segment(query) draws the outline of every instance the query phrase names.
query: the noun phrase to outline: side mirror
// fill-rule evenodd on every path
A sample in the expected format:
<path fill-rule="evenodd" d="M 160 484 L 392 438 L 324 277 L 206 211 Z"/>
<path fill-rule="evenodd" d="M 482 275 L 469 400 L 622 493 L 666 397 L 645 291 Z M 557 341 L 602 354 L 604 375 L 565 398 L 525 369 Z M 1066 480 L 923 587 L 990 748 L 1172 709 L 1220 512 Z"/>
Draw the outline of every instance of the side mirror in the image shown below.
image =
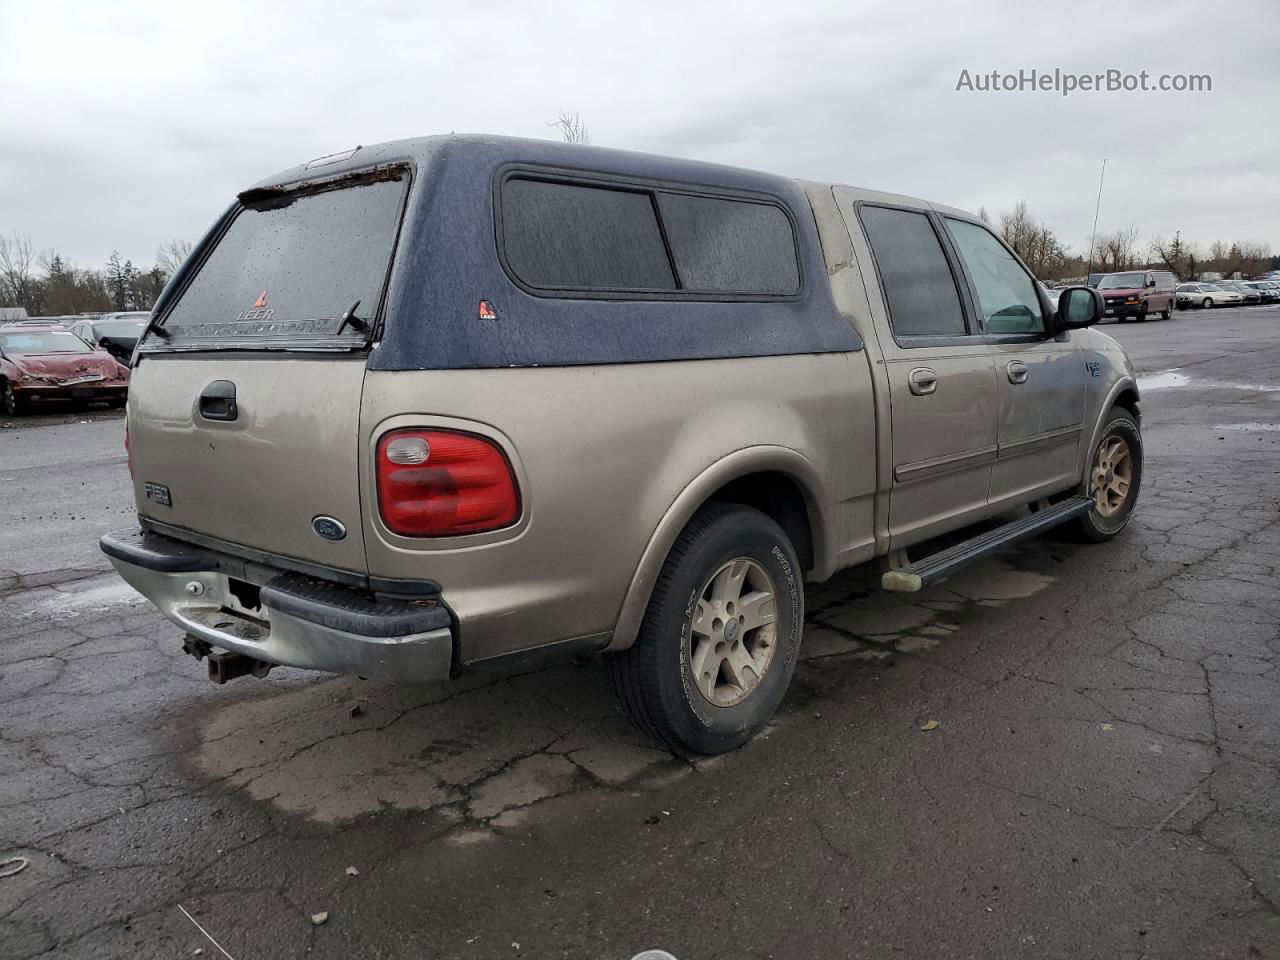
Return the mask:
<path fill-rule="evenodd" d="M 1146 287 L 1155 287 L 1156 283 L 1154 279 L 1146 281 Z"/>
<path fill-rule="evenodd" d="M 1058 298 L 1057 325 L 1059 330 L 1086 328 L 1098 322 L 1105 314 L 1105 303 L 1102 295 L 1092 288 L 1083 286 L 1076 286 L 1065 289 Z"/>

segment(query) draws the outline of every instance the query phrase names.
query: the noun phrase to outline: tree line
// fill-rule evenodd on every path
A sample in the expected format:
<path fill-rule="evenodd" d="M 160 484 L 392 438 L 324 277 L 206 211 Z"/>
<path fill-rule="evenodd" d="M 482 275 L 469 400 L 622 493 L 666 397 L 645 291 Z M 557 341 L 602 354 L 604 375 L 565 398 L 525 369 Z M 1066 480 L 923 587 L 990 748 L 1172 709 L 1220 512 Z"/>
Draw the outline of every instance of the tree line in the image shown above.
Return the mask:
<path fill-rule="evenodd" d="M 1104 273 L 1135 269 L 1167 269 L 1182 281 L 1197 279 L 1202 273 L 1215 272 L 1227 277 L 1237 274 L 1250 278 L 1280 267 L 1280 256 L 1274 256 L 1268 243 L 1254 241 L 1214 242 L 1204 248 L 1181 237 L 1179 230 L 1170 241 L 1156 235 L 1143 247 L 1138 227 L 1132 224 L 1097 236 L 1090 249 L 1083 255 L 1069 250 L 1048 224 L 1032 215 L 1024 201 L 1019 201 L 1011 212 L 1000 213 L 998 227 L 1005 240 L 1040 279 L 1050 282 L 1085 278 L 1089 272 Z M 979 214 L 984 221 L 991 223 L 990 217 L 983 208 Z"/>
<path fill-rule="evenodd" d="M 29 316 L 54 316 L 109 312 L 150 310 L 168 280 L 192 251 L 188 241 L 173 240 L 159 246 L 154 265 L 140 267 L 114 250 L 102 269 L 80 267 L 70 262 L 55 250 L 36 251 L 29 236 L 15 231 L 8 235 L 0 234 L 0 306 L 25 308 Z"/>

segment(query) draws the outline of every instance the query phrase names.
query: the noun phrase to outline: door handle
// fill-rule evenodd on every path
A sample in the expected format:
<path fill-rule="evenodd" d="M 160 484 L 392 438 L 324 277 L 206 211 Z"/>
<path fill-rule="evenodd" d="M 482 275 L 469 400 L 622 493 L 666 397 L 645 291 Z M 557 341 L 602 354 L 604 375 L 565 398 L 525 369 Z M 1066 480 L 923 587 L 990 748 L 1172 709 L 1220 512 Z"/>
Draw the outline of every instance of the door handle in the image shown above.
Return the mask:
<path fill-rule="evenodd" d="M 235 421 L 238 416 L 238 408 L 236 398 L 236 388 L 234 382 L 223 380 L 216 380 L 207 385 L 200 394 L 198 404 L 200 415 L 207 420 L 222 421 Z"/>
<path fill-rule="evenodd" d="M 933 394 L 937 390 L 938 376 L 931 368 L 922 367 L 911 370 L 908 377 L 909 389 L 912 394 L 918 396 Z"/>
<path fill-rule="evenodd" d="M 1021 361 L 1015 360 L 1007 364 L 1007 373 L 1009 381 L 1013 384 L 1021 384 L 1027 381 L 1029 374 L 1026 364 Z"/>

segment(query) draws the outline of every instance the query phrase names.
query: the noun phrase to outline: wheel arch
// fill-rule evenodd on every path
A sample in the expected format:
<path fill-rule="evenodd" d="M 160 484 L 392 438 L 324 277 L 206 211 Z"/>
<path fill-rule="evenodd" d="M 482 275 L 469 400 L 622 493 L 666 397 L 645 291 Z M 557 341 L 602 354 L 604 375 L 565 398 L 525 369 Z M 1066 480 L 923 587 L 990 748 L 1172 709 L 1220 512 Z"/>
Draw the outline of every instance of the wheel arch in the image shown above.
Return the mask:
<path fill-rule="evenodd" d="M 1098 441 L 1107 417 L 1114 407 L 1122 407 L 1133 415 L 1137 424 L 1141 427 L 1140 398 L 1140 391 L 1136 380 L 1131 376 L 1126 375 L 1119 378 L 1111 387 L 1104 402 L 1100 404 L 1090 434 L 1088 444 L 1081 451 L 1080 475 L 1082 483 L 1086 474 L 1093 451 Z"/>
<path fill-rule="evenodd" d="M 795 450 L 775 445 L 738 450 L 713 464 L 691 481 L 671 503 L 649 538 L 629 584 L 607 650 L 612 652 L 627 649 L 635 640 L 655 582 L 675 540 L 699 509 L 713 501 L 737 503 L 757 508 L 773 518 L 789 535 L 803 568 L 821 578 L 829 575 L 834 564 L 825 530 L 821 477 L 812 463 Z"/>

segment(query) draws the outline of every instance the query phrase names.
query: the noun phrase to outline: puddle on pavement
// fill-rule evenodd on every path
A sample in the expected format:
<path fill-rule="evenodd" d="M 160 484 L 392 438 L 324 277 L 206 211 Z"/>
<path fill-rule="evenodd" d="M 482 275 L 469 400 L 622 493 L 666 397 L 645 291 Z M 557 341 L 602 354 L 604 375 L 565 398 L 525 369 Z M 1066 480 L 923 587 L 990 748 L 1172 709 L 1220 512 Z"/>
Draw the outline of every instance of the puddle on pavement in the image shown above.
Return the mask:
<path fill-rule="evenodd" d="M 1156 390 L 1185 385 L 1192 379 L 1188 376 L 1174 371 L 1168 371 L 1160 373 L 1145 375 L 1139 375 L 1138 380 L 1139 391 Z"/>
<path fill-rule="evenodd" d="M 125 606 L 141 605 L 146 599 L 115 574 L 111 573 L 102 576 L 74 582 L 62 587 L 54 588 L 51 593 L 44 593 L 37 601 L 39 611 L 60 620 L 90 612 Z"/>
<path fill-rule="evenodd" d="M 1244 432 L 1280 432 L 1280 423 L 1274 422 L 1248 422 L 1224 424 L 1219 424 L 1215 425 L 1214 429 L 1227 431 Z"/>
<path fill-rule="evenodd" d="M 1140 390 L 1151 391 L 1189 385 L 1196 389 L 1220 389 L 1267 393 L 1280 392 L 1280 384 L 1272 383 L 1250 383 L 1209 379 L 1197 379 L 1193 381 L 1191 377 L 1175 369 L 1158 373 L 1138 376 L 1138 385 Z"/>
<path fill-rule="evenodd" d="M 638 789 L 691 773 L 694 767 L 657 748 L 631 728 L 615 705 L 603 668 L 599 663 L 560 666 L 507 679 L 465 677 L 451 685 L 396 687 L 346 677 L 326 678 L 250 698 L 229 694 L 199 726 L 201 743 L 192 760 L 201 772 L 279 808 L 329 825 L 386 809 L 429 811 L 456 826 L 456 843 L 478 842 L 497 830 L 518 825 L 539 802 L 578 791 L 602 788 Z M 896 655 L 926 654 L 962 629 L 961 621 L 974 611 L 1030 596 L 1054 582 L 1052 577 L 1016 568 L 1007 556 L 987 560 L 916 596 L 873 590 L 879 574 L 873 567 L 848 572 L 814 587 L 801 658 L 809 672 L 822 672 L 824 658 L 841 657 L 875 663 Z"/>

